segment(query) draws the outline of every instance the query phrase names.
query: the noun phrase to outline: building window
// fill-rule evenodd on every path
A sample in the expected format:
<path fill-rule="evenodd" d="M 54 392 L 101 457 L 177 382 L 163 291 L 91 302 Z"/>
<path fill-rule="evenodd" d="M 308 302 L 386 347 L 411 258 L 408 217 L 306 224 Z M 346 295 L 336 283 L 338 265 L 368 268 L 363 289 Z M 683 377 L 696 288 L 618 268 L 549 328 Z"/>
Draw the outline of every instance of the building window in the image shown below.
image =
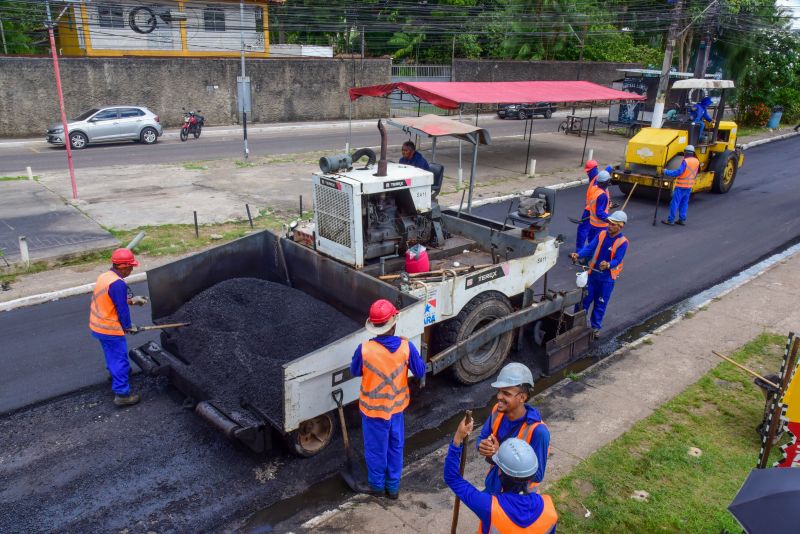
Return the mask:
<path fill-rule="evenodd" d="M 255 19 L 255 32 L 263 34 L 264 30 L 263 11 L 261 7 L 254 7 Z"/>
<path fill-rule="evenodd" d="M 204 20 L 204 29 L 208 32 L 225 32 L 225 12 L 223 8 L 219 7 L 208 7 L 203 10 Z"/>
<path fill-rule="evenodd" d="M 108 4 L 102 4 L 97 6 L 98 12 L 99 26 L 102 28 L 125 28 L 124 14 L 124 10 L 122 7 Z"/>

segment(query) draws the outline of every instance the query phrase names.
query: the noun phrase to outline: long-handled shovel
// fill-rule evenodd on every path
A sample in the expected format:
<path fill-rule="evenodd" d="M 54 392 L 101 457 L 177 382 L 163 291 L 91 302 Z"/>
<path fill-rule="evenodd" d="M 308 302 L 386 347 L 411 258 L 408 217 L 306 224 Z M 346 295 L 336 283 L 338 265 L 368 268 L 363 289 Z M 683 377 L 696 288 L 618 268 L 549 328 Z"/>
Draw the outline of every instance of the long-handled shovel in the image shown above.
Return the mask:
<path fill-rule="evenodd" d="M 622 211 L 624 211 L 638 184 L 638 182 L 634 182 L 634 184 L 627 196 L 626 200 L 625 201 L 620 209 Z"/>
<path fill-rule="evenodd" d="M 342 432 L 345 451 L 345 465 L 340 473 L 346 484 L 356 493 L 363 493 L 368 491 L 368 484 L 363 461 L 350 446 L 350 442 L 345 419 L 343 407 L 343 393 L 342 389 L 338 389 L 332 392 L 333 399 L 337 405 L 340 424 Z"/>
<path fill-rule="evenodd" d="M 457 530 L 457 526 L 459 517 L 460 505 L 460 499 L 456 496 L 453 510 L 453 514 L 451 524 L 451 534 L 455 534 Z M 469 436 L 467 436 L 462 443 L 462 450 L 460 460 L 460 473 L 463 478 L 467 456 Z M 472 421 L 472 410 L 466 410 L 465 415 L 467 425 Z"/>
<path fill-rule="evenodd" d="M 184 322 L 182 323 L 176 323 L 166 324 L 147 326 L 142 326 L 138 328 L 137 332 L 146 331 L 166 329 L 177 328 L 188 326 L 192 323 L 188 322 Z"/>

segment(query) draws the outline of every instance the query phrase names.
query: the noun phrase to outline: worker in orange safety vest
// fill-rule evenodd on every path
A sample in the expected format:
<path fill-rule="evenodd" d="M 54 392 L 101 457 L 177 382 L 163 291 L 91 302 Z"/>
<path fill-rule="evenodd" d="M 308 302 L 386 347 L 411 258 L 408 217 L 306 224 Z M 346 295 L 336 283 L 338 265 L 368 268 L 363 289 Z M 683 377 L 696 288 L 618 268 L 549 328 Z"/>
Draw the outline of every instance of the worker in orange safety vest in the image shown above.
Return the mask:
<path fill-rule="evenodd" d="M 365 328 L 376 336 L 357 347 L 352 359 L 350 369 L 352 376 L 362 376 L 359 401 L 364 445 L 364 454 L 367 466 L 369 487 L 364 489 L 365 494 L 385 495 L 391 499 L 397 499 L 403 464 L 404 430 L 404 410 L 409 405 L 408 369 L 420 380 L 425 376 L 426 367 L 416 347 L 407 339 L 394 335 L 399 312 L 392 303 L 382 298 L 371 305 Z"/>
<path fill-rule="evenodd" d="M 96 281 L 90 305 L 89 326 L 92 336 L 99 340 L 104 353 L 107 368 L 112 380 L 112 390 L 115 394 L 114 403 L 119 406 L 128 406 L 138 403 L 140 399 L 138 394 L 131 393 L 129 382 L 130 365 L 128 359 L 128 352 L 125 333 L 136 334 L 139 328 L 131 322 L 129 304 L 144 305 L 147 301 L 146 297 L 129 295 L 129 289 L 124 279 L 130 275 L 134 267 L 139 265 L 131 251 L 125 248 L 118 248 L 112 252 L 112 268 L 99 275 Z"/>
<path fill-rule="evenodd" d="M 538 494 L 529 490 L 529 484 L 538 469 L 538 459 L 530 445 L 522 439 L 510 438 L 504 441 L 493 457 L 493 461 L 499 468 L 500 489 L 494 492 L 480 491 L 462 477 L 459 468 L 463 442 L 473 429 L 473 422 L 466 423 L 466 417 L 460 424 L 449 447 L 444 467 L 444 480 L 459 499 L 481 519 L 477 534 L 555 534 L 558 516 L 550 496 Z"/>
<path fill-rule="evenodd" d="M 671 200 L 669 214 L 667 219 L 662 221 L 663 224 L 671 226 L 675 224 L 682 225 L 686 224 L 689 199 L 696 180 L 700 165 L 699 161 L 695 156 L 695 149 L 693 145 L 687 145 L 684 150 L 684 158 L 678 168 L 673 170 L 664 170 L 663 175 L 676 178 Z"/>

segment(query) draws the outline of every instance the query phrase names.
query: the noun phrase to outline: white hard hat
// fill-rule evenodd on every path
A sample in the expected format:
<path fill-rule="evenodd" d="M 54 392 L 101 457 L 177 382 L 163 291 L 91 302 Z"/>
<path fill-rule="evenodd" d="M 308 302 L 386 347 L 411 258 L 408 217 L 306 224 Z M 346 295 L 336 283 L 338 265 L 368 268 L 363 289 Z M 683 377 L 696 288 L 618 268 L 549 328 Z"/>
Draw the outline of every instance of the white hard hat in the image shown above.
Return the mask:
<path fill-rule="evenodd" d="M 528 367 L 520 363 L 513 362 L 508 364 L 502 368 L 495 382 L 490 385 L 494 388 L 501 388 L 517 386 L 524 384 L 529 384 L 533 386 L 534 382 L 532 374 Z"/>
<path fill-rule="evenodd" d="M 689 144 L 684 148 L 684 152 L 688 152 L 695 153 L 695 148 L 693 145 Z"/>
<path fill-rule="evenodd" d="M 608 217 L 608 221 L 611 221 L 622 224 L 627 224 L 628 218 L 625 212 L 620 210 L 613 213 Z"/>
<path fill-rule="evenodd" d="M 511 438 L 505 440 L 500 446 L 498 452 L 491 458 L 494 462 L 505 474 L 515 478 L 526 479 L 530 478 L 535 474 L 538 469 L 538 460 L 531 446 L 524 440 L 517 438 Z"/>
<path fill-rule="evenodd" d="M 603 170 L 598 173 L 596 180 L 599 183 L 603 183 L 607 182 L 611 180 L 611 176 L 607 171 Z"/>

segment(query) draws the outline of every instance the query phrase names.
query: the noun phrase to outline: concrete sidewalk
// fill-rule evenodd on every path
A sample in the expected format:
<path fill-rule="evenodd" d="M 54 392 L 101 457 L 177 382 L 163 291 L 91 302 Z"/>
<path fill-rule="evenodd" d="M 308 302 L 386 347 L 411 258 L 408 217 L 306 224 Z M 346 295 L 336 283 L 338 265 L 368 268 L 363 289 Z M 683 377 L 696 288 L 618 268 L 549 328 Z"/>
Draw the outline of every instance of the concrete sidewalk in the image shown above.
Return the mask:
<path fill-rule="evenodd" d="M 800 325 L 800 253 L 779 262 L 751 281 L 700 308 L 693 316 L 682 319 L 630 347 L 626 348 L 582 373 L 577 380 L 564 380 L 533 400 L 550 428 L 552 439 L 545 488 L 600 448 L 623 434 L 636 422 L 648 416 L 658 407 L 681 392 L 721 361 L 709 351 L 730 353 L 765 330 L 784 334 Z M 443 447 L 407 468 L 404 474 L 400 499 L 396 502 L 365 496 L 356 496 L 336 509 L 307 520 L 298 531 L 331 532 L 445 532 L 449 530 L 452 512 L 453 496 L 442 480 L 443 459 L 447 449 Z M 481 485 L 487 464 L 471 449 L 465 477 L 477 485 Z M 477 528 L 476 516 L 462 506 L 458 532 L 475 532 Z"/>

